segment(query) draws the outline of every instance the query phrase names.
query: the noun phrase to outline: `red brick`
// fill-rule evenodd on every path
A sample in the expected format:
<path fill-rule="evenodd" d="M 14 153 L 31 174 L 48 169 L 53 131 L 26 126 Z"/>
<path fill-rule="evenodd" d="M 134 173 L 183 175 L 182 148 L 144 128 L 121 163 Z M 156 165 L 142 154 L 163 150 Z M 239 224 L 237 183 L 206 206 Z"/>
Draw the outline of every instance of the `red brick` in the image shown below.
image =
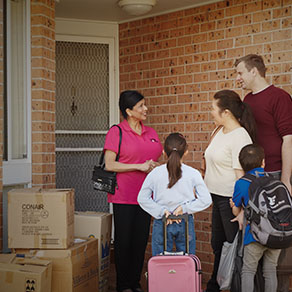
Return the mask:
<path fill-rule="evenodd" d="M 259 1 L 255 1 L 257 2 L 253 2 L 246 4 L 244 4 L 243 8 L 243 12 L 244 14 L 252 12 L 254 12 L 258 11 L 263 10 L 262 3 Z"/>
<path fill-rule="evenodd" d="M 278 9 L 274 9 L 273 12 L 273 18 L 281 18 L 291 16 L 292 11 L 291 7 L 292 6 Z"/>
<path fill-rule="evenodd" d="M 234 18 L 234 25 L 237 26 L 241 26 L 246 24 L 250 24 L 252 23 L 251 19 L 251 15 L 244 14 L 240 16 Z"/>
<path fill-rule="evenodd" d="M 245 55 L 250 54 L 257 54 L 262 55 L 263 53 L 263 45 L 252 45 L 254 46 L 249 46 L 245 47 Z"/>
<path fill-rule="evenodd" d="M 258 22 L 258 24 L 255 24 L 243 26 L 243 34 L 254 34 L 260 32 L 261 32 L 261 26 Z"/>
<path fill-rule="evenodd" d="M 281 6 L 282 0 L 270 0 L 268 1 L 263 1 L 263 9 L 265 9 L 279 7 Z"/>
<path fill-rule="evenodd" d="M 233 26 L 233 18 L 225 18 L 216 22 L 217 29 L 225 29 Z"/>
<path fill-rule="evenodd" d="M 273 20 L 275 21 L 271 21 L 262 23 L 262 30 L 263 32 L 268 31 L 275 30 L 280 28 L 280 20 Z"/>
<path fill-rule="evenodd" d="M 243 6 L 241 5 L 239 6 L 231 7 L 227 7 L 226 10 L 226 16 L 230 16 L 239 15 L 243 14 Z"/>
<path fill-rule="evenodd" d="M 252 18 L 254 23 L 257 22 L 263 22 L 267 21 L 271 19 L 271 10 L 267 11 L 262 11 L 255 13 L 253 13 Z"/>
<path fill-rule="evenodd" d="M 270 32 L 266 33 L 256 34 L 253 36 L 253 42 L 254 44 L 263 43 L 270 43 L 272 37 Z"/>

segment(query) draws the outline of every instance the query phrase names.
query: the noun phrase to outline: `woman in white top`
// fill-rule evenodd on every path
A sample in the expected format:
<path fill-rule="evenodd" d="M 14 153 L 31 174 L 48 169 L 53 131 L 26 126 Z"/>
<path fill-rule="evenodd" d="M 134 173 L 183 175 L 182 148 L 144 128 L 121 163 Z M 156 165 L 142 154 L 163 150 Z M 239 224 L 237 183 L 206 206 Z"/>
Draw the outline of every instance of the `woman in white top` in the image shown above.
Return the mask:
<path fill-rule="evenodd" d="M 246 145 L 252 143 L 255 139 L 256 126 L 251 111 L 246 103 L 242 102 L 239 96 L 236 92 L 229 90 L 223 90 L 216 93 L 212 102 L 212 115 L 217 126 L 221 126 L 221 128 L 216 134 L 207 148 L 205 152 L 206 165 L 205 182 L 211 194 L 213 202 L 212 217 L 212 232 L 211 243 L 215 257 L 212 276 L 207 285 L 207 292 L 220 291 L 216 278 L 223 244 L 224 241 L 232 242 L 238 230 L 238 222 L 230 222 L 234 218 L 229 203 L 229 198 L 232 198 L 235 183 L 244 173 L 239 162 L 239 151 Z"/>

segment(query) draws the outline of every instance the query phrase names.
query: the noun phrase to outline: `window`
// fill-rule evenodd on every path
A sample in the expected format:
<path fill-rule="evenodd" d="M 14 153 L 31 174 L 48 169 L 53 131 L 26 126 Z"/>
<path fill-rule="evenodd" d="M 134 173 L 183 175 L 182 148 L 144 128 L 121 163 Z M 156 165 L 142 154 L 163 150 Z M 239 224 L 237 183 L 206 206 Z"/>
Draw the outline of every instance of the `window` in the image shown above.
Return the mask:
<path fill-rule="evenodd" d="M 5 88 L 4 101 L 5 99 L 4 114 L 5 125 L 4 134 L 4 144 L 3 179 L 4 185 L 27 183 L 31 183 L 31 158 L 30 135 L 31 131 L 30 126 L 30 74 L 30 25 L 29 21 L 30 1 L 20 0 L 7 0 L 5 10 L 5 45 Z"/>

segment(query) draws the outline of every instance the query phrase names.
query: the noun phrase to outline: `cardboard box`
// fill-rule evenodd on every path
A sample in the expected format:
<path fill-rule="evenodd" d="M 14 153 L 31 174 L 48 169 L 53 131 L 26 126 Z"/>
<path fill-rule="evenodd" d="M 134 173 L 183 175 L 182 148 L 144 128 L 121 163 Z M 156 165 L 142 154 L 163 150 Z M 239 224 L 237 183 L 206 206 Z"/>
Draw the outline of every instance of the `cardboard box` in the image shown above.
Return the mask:
<path fill-rule="evenodd" d="M 8 248 L 17 248 L 64 249 L 73 244 L 74 238 L 74 189 L 48 189 L 27 188 L 23 189 L 15 189 L 8 192 Z"/>
<path fill-rule="evenodd" d="M 31 291 L 38 292 L 51 292 L 52 265 L 50 261 L 37 259 L 17 258 L 15 254 L 0 254 L 0 290 L 7 292 L 27 292 Z"/>
<path fill-rule="evenodd" d="M 74 221 L 74 233 L 75 237 L 93 237 L 98 238 L 99 242 L 98 250 L 99 274 L 99 292 L 108 292 L 109 281 L 110 259 L 110 248 L 112 225 L 112 214 L 107 213 L 95 212 L 75 212 Z"/>
<path fill-rule="evenodd" d="M 51 292 L 98 292 L 98 239 L 86 239 L 76 239 L 74 245 L 68 249 L 64 250 L 59 249 L 57 250 L 32 250 L 18 249 L 14 250 L 17 255 L 24 255 L 27 257 L 35 257 L 40 259 L 49 260 L 52 262 L 52 288 Z"/>

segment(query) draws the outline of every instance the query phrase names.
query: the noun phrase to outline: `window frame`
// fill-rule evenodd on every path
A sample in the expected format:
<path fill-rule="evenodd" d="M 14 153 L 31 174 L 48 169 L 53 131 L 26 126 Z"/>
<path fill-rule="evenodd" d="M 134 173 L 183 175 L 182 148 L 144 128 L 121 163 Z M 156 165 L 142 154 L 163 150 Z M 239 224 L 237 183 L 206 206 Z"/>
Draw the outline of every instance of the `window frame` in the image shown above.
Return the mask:
<path fill-rule="evenodd" d="M 6 139 L 6 149 L 7 151 L 5 161 L 3 158 L 3 185 L 7 186 L 8 185 L 25 184 L 30 185 L 32 180 L 32 166 L 31 143 L 31 64 L 31 47 L 30 36 L 31 38 L 30 29 L 30 1 L 25 1 L 25 12 L 24 10 L 25 28 L 26 51 L 25 60 L 26 60 L 25 77 L 26 89 L 24 93 L 26 100 L 26 129 L 27 157 L 23 159 L 12 159 L 11 155 L 12 151 L 12 134 L 11 129 L 12 125 L 11 98 L 10 99 L 12 82 L 10 77 L 11 59 L 13 57 L 11 54 L 11 39 L 10 37 L 11 33 L 10 29 L 11 13 L 10 0 L 6 0 L 6 32 L 5 50 L 6 54 L 5 59 L 6 59 L 5 74 L 6 79 L 5 82 L 6 90 L 5 94 L 6 106 L 6 113 L 5 125 L 7 133 Z"/>

